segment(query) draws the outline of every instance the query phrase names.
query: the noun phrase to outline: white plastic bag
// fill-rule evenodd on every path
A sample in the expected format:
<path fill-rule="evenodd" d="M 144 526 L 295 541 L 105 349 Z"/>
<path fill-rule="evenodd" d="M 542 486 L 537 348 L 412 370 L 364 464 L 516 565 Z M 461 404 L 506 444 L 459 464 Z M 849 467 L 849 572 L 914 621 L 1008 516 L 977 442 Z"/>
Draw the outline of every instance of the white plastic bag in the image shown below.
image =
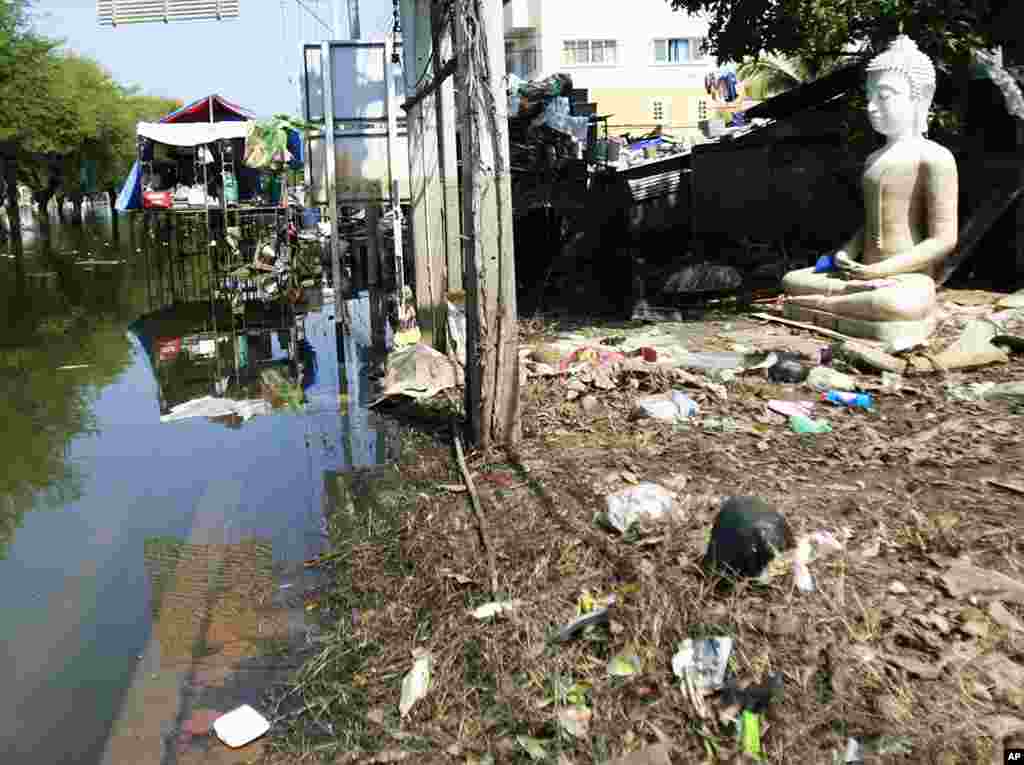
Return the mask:
<path fill-rule="evenodd" d="M 641 518 L 656 519 L 662 518 L 671 511 L 674 501 L 674 494 L 661 486 L 651 483 L 642 483 L 606 496 L 608 523 L 621 533 L 625 533 L 629 528 Z"/>
<path fill-rule="evenodd" d="M 699 405 L 681 391 L 673 390 L 669 394 L 647 397 L 637 401 L 636 416 L 643 418 L 647 417 L 665 421 L 680 421 L 688 419 L 699 412 Z"/>

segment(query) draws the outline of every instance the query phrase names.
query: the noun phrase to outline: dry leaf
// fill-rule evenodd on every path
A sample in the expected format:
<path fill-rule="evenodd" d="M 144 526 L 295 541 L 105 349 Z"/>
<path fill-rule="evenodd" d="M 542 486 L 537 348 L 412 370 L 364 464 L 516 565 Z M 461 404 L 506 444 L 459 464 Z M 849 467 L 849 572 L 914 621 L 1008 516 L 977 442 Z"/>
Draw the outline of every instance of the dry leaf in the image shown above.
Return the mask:
<path fill-rule="evenodd" d="M 370 763 L 390 763 L 403 761 L 410 756 L 410 752 L 403 750 L 384 750 L 371 758 Z"/>

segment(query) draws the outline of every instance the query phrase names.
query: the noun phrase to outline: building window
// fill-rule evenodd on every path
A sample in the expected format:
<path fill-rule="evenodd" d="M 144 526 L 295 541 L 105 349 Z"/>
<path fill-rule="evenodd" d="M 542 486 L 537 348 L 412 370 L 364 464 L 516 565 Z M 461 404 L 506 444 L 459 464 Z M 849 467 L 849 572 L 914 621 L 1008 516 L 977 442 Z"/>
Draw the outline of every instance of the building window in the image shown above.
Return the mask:
<path fill-rule="evenodd" d="M 649 101 L 651 119 L 654 124 L 661 125 L 667 124 L 671 118 L 671 105 L 669 97 L 656 97 Z"/>
<path fill-rule="evenodd" d="M 617 61 L 617 40 L 580 40 L 567 40 L 563 41 L 562 58 L 563 65 L 615 65 Z"/>
<path fill-rule="evenodd" d="M 704 59 L 701 49 L 704 42 L 702 38 L 667 38 L 654 40 L 653 55 L 655 64 L 681 64 L 695 62 Z"/>

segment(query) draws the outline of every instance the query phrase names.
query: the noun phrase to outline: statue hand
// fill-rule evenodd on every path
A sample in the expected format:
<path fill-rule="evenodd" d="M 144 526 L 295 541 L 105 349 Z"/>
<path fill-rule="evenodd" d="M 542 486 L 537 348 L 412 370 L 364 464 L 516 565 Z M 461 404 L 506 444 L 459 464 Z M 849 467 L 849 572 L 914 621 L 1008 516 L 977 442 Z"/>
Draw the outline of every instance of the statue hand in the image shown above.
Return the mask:
<path fill-rule="evenodd" d="M 866 281 L 883 277 L 884 275 L 876 266 L 863 264 L 852 259 L 843 251 L 838 251 L 835 256 L 835 262 L 837 267 L 845 278 L 850 279 L 864 280 Z"/>

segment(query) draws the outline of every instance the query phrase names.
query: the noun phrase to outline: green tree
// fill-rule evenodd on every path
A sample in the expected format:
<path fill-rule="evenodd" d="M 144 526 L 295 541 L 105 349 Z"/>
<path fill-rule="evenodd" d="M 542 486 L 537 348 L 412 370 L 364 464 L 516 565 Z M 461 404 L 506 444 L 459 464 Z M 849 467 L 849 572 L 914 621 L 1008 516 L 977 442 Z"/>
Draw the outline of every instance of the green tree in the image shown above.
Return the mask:
<path fill-rule="evenodd" d="M 876 50 L 901 31 L 912 37 L 925 52 L 943 62 L 962 63 L 973 50 L 1015 43 L 1020 30 L 1019 10 L 999 0 L 733 0 L 667 0 L 675 9 L 709 17 L 708 49 L 721 61 L 741 61 L 767 54 L 797 56 L 810 61 L 819 61 L 845 53 L 852 42 L 862 45 L 865 53 Z"/>
<path fill-rule="evenodd" d="M 834 57 L 810 59 L 795 55 L 785 56 L 766 54 L 758 58 L 749 59 L 739 66 L 737 72 L 740 78 L 749 82 L 769 96 L 777 94 L 822 77 L 843 64 L 847 59 L 843 57 Z"/>
<path fill-rule="evenodd" d="M 98 188 L 111 194 L 127 174 L 135 157 L 135 129 L 137 121 L 156 119 L 176 107 L 179 102 L 143 95 L 138 89 L 121 86 L 98 62 L 70 51 L 59 51 L 60 42 L 37 35 L 31 27 L 27 0 L 0 0 L 0 70 L 9 75 L 0 78 L 0 148 L 17 163 L 17 180 L 30 188 L 42 210 L 55 195 L 69 197 L 76 206 L 75 220 L 79 222 L 82 191 L 79 178 L 84 164 L 95 164 Z"/>

